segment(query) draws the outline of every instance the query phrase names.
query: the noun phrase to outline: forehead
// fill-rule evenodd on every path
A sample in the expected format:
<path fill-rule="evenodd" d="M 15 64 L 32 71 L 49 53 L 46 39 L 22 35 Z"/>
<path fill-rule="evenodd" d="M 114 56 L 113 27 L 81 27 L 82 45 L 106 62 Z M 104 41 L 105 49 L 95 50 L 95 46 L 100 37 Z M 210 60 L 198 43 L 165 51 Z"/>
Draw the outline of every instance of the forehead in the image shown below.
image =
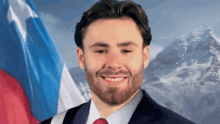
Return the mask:
<path fill-rule="evenodd" d="M 139 46 L 141 46 L 143 42 L 143 39 L 138 26 L 137 25 L 132 19 L 128 18 L 121 18 L 119 19 L 100 19 L 92 23 L 88 26 L 87 31 L 84 38 L 84 47 L 89 46 L 95 43 L 96 42 L 103 42 L 109 44 L 110 46 L 115 44 L 115 45 L 121 42 L 126 42 L 130 41 L 134 42 Z"/>

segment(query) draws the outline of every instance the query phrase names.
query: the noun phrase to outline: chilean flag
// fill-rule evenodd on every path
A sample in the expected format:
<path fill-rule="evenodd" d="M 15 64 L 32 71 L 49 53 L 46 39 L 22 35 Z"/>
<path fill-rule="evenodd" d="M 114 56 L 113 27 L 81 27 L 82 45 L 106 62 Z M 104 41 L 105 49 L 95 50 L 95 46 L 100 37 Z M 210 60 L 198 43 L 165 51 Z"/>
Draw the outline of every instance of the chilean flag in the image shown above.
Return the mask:
<path fill-rule="evenodd" d="M 14 124 L 19 123 L 14 116 L 18 115 L 25 120 L 29 120 L 29 124 L 36 121 L 30 119 L 30 115 L 37 119 L 38 121 L 42 121 L 70 108 L 77 106 L 85 102 L 85 100 L 80 93 L 70 75 L 67 68 L 60 55 L 57 48 L 45 27 L 35 6 L 31 0 L 0 0 L 0 95 L 0 110 L 1 122 L 4 118 L 6 123 Z M 9 120 L 13 118 L 13 122 Z"/>

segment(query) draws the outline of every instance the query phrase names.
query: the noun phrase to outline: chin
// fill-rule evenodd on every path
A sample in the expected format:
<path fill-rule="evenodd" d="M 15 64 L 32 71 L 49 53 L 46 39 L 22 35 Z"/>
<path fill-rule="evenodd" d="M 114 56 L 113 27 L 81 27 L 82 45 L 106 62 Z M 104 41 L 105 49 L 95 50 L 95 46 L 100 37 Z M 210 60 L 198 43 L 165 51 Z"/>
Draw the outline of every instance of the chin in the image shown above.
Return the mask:
<path fill-rule="evenodd" d="M 119 105 L 124 103 L 129 99 L 130 99 L 133 94 L 140 88 L 136 86 L 129 86 L 131 87 L 127 86 L 128 87 L 121 89 L 123 88 L 117 87 L 113 87 L 107 86 L 109 87 L 104 88 L 98 87 L 100 88 L 96 87 L 95 91 L 94 89 L 93 91 L 99 98 L 100 99 L 105 103 L 112 106 Z"/>

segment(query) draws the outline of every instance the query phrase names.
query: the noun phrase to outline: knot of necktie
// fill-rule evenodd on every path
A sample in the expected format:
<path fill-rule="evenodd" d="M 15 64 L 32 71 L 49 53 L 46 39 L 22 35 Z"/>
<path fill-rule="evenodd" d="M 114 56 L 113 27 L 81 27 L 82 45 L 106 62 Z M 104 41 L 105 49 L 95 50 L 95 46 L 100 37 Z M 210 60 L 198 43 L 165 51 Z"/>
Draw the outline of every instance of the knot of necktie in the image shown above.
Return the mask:
<path fill-rule="evenodd" d="M 107 120 L 103 118 L 100 118 L 96 120 L 92 123 L 95 124 L 108 124 Z"/>

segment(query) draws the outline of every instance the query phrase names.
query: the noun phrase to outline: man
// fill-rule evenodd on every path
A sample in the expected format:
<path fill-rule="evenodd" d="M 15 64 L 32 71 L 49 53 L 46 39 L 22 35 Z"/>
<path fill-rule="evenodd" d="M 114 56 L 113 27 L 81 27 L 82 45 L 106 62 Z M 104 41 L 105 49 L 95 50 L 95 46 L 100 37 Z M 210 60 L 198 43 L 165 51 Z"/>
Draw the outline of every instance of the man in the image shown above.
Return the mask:
<path fill-rule="evenodd" d="M 192 122 L 174 112 L 163 107 L 156 103 L 145 91 L 140 89 L 143 78 L 143 69 L 147 67 L 149 62 L 149 47 L 151 39 L 151 35 L 147 17 L 141 6 L 133 2 L 124 1 L 123 2 L 103 0 L 98 2 L 87 11 L 83 15 L 80 22 L 76 25 L 75 40 L 77 47 L 77 54 L 80 67 L 85 70 L 86 77 L 90 87 L 92 99 L 88 102 L 57 115 L 43 122 L 43 124 L 49 123 L 80 124 L 138 124 L 194 124 Z"/>

